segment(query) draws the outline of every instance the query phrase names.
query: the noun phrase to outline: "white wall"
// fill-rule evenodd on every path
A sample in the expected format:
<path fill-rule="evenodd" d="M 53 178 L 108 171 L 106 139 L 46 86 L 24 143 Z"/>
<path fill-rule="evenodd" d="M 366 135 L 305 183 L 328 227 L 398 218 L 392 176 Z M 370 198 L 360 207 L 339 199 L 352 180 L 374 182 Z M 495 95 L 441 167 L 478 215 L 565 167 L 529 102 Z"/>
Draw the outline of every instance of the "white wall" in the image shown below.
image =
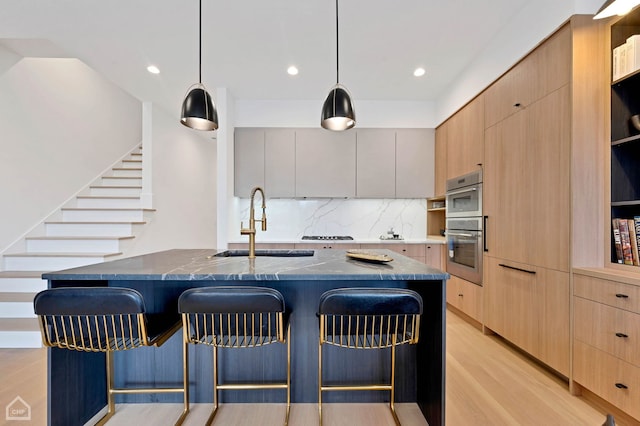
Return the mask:
<path fill-rule="evenodd" d="M 319 127 L 323 98 L 318 100 L 300 101 L 236 101 L 236 107 L 235 111 L 236 119 L 235 123 L 236 127 Z M 386 102 L 380 101 L 354 100 L 354 108 L 356 113 L 357 127 L 366 128 L 434 128 L 436 124 L 435 119 L 435 102 L 405 101 Z"/>
<path fill-rule="evenodd" d="M 23 58 L 13 51 L 7 48 L 0 43 L 0 76 Z"/>
<path fill-rule="evenodd" d="M 2 206 L 0 225 L 0 252 L 4 251 L 22 235 L 54 211 L 70 197 L 90 182 L 141 141 L 141 109 L 140 102 L 107 81 L 77 59 L 50 59 L 24 58 L 0 75 L 0 127 L 2 134 L 0 141 L 0 202 Z"/>
<path fill-rule="evenodd" d="M 438 125 L 487 87 L 559 27 L 574 14 L 594 14 L 605 0 L 577 0 L 573 1 L 561 0 L 539 0 L 527 4 L 493 39 L 477 56 L 455 80 L 455 82 L 437 102 L 436 115 L 435 120 Z"/>
<path fill-rule="evenodd" d="M 216 228 L 217 215 L 216 208 L 216 174 L 217 168 L 216 141 L 211 138 L 211 132 L 201 132 L 186 127 L 179 123 L 178 113 L 170 114 L 158 107 L 153 107 L 151 131 L 152 155 L 152 169 L 153 207 L 157 210 L 150 215 L 150 220 L 128 249 L 127 255 L 134 255 L 176 248 L 215 248 L 217 235 Z"/>

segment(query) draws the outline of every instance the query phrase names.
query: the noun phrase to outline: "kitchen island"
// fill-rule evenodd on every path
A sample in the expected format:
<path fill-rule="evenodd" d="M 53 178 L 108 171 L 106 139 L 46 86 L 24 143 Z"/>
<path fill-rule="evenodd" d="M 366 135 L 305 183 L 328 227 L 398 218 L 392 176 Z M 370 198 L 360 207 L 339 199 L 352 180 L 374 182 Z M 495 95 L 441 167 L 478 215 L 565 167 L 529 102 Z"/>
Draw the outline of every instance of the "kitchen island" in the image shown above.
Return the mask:
<path fill-rule="evenodd" d="M 177 312 L 177 298 L 188 288 L 221 285 L 254 285 L 274 288 L 281 292 L 291 313 L 292 371 L 292 403 L 317 403 L 318 320 L 316 314 L 320 294 L 330 289 L 345 287 L 383 287 L 408 288 L 417 291 L 423 298 L 424 308 L 418 346 L 403 345 L 397 350 L 396 402 L 417 402 L 429 425 L 444 425 L 445 343 L 445 286 L 448 275 L 414 260 L 386 250 L 378 250 L 395 260 L 385 263 L 374 263 L 348 258 L 343 250 L 317 250 L 311 253 L 278 252 L 276 256 L 259 256 L 252 260 L 244 256 L 230 256 L 225 250 L 205 249 L 171 250 L 51 273 L 43 274 L 50 287 L 83 286 L 109 286 L 134 288 L 142 293 L 148 313 Z M 48 359 L 48 389 L 49 425 L 83 424 L 105 407 L 104 355 L 50 348 Z M 115 354 L 115 385 L 180 385 L 182 378 L 182 333 L 178 332 L 159 348 L 142 348 Z M 282 379 L 285 373 L 285 349 L 278 344 L 250 350 L 222 350 L 219 359 L 221 381 L 261 377 L 265 382 Z M 351 351 L 330 347 L 323 358 L 326 380 L 373 381 L 388 381 L 390 357 L 389 351 Z M 212 352 L 210 347 L 189 345 L 191 402 L 212 402 Z M 277 391 L 222 392 L 222 402 L 282 402 L 285 394 Z M 388 393 L 374 392 L 335 392 L 322 399 L 326 402 L 381 402 L 388 399 Z M 177 395 L 120 395 L 116 402 L 180 402 L 182 397 Z"/>

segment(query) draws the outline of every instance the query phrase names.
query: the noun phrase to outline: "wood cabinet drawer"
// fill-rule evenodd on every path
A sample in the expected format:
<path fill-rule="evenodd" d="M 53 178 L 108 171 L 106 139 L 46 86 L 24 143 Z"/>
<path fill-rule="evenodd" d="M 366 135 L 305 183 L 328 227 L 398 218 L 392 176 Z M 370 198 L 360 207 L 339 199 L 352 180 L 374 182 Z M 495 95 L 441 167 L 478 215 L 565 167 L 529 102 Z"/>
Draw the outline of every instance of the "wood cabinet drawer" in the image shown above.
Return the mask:
<path fill-rule="evenodd" d="M 574 277 L 574 295 L 619 308 L 636 313 L 640 313 L 640 286 L 618 283 L 618 282 L 576 274 Z"/>
<path fill-rule="evenodd" d="M 595 347 L 636 366 L 640 367 L 640 315 L 581 298 L 574 297 L 574 335 L 576 339 Z"/>
<path fill-rule="evenodd" d="M 573 380 L 577 382 L 632 416 L 640 421 L 640 372 L 640 368 L 636 367 L 581 341 L 575 341 L 574 348 Z"/>
<path fill-rule="evenodd" d="M 482 322 L 482 293 L 483 287 L 477 285 L 455 276 L 451 276 L 447 283 L 447 294 L 446 299 L 448 303 L 476 320 Z"/>
<path fill-rule="evenodd" d="M 424 259 L 426 255 L 426 249 L 425 244 L 413 244 L 391 243 L 388 244 L 382 243 L 380 244 L 362 244 L 361 247 L 363 249 L 370 249 L 374 250 L 379 249 L 385 249 L 393 251 L 409 257 L 416 258 L 420 258 Z"/>
<path fill-rule="evenodd" d="M 294 249 L 294 243 L 256 243 L 256 249 L 275 249 L 290 250 Z M 229 243 L 228 245 L 229 249 L 248 249 L 250 244 L 246 243 Z"/>
<path fill-rule="evenodd" d="M 323 249 L 331 249 L 344 250 L 357 249 L 361 248 L 360 244 L 338 243 L 334 243 L 327 241 L 323 242 L 313 243 L 296 243 L 295 246 L 296 249 L 314 249 L 318 250 Z"/>

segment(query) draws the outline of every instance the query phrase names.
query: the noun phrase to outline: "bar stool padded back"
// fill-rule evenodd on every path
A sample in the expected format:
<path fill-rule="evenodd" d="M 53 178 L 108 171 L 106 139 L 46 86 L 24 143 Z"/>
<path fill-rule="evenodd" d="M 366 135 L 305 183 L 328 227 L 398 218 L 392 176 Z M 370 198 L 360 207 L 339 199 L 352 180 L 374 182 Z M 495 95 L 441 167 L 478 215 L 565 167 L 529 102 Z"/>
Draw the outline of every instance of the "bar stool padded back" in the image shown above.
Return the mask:
<path fill-rule="evenodd" d="M 403 344 L 417 344 L 419 337 L 420 318 L 423 308 L 422 299 L 416 292 L 406 289 L 384 288 L 341 288 L 327 291 L 320 296 L 318 313 L 320 317 L 319 360 L 318 368 L 320 425 L 322 422 L 322 393 L 327 391 L 386 390 L 390 391 L 390 409 L 396 424 L 400 424 L 396 414 L 394 405 L 395 389 L 395 346 Z M 390 382 L 385 384 L 357 385 L 346 384 L 326 386 L 322 385 L 322 346 L 326 344 L 352 349 L 378 349 L 391 348 L 391 375 Z"/>
<path fill-rule="evenodd" d="M 185 342 L 196 344 L 205 344 L 213 347 L 213 375 L 214 407 L 206 425 L 211 424 L 217 412 L 219 390 L 240 389 L 286 389 L 287 397 L 287 406 L 285 420 L 285 426 L 288 422 L 290 407 L 290 330 L 285 302 L 281 293 L 274 289 L 250 286 L 220 286 L 189 289 L 182 293 L 178 302 L 179 311 L 182 315 Z M 285 383 L 218 383 L 218 363 L 217 348 L 247 348 L 267 345 L 273 343 L 287 344 L 287 376 Z"/>
<path fill-rule="evenodd" d="M 173 388 L 114 388 L 113 360 L 112 353 L 144 346 L 160 346 L 180 328 L 181 323 L 177 314 L 157 314 L 147 315 L 142 295 L 133 289 L 109 287 L 68 287 L 43 290 L 34 297 L 34 312 L 38 316 L 44 346 L 87 352 L 106 352 L 106 361 L 108 412 L 97 424 L 102 426 L 115 412 L 114 394 L 123 393 L 144 393 L 171 392 L 184 393 L 184 410 L 176 424 L 181 424 L 189 411 L 186 350 L 183 359 L 183 386 Z"/>

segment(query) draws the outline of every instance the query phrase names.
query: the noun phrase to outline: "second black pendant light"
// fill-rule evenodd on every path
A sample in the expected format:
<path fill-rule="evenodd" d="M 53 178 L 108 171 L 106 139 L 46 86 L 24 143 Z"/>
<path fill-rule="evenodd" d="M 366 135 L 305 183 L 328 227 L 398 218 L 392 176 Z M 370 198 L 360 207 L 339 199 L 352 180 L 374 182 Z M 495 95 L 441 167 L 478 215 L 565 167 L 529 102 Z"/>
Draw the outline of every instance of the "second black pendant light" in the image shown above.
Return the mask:
<path fill-rule="evenodd" d="M 181 118 L 180 121 L 185 126 L 198 130 L 212 131 L 218 129 L 218 118 L 217 111 L 210 95 L 202 83 L 202 1 L 199 1 L 199 83 L 195 84 L 189 88 L 189 91 L 182 104 Z"/>
<path fill-rule="evenodd" d="M 336 85 L 330 91 L 323 105 L 321 120 L 321 126 L 326 129 L 336 131 L 341 131 L 349 129 L 355 126 L 355 113 L 350 95 L 345 87 L 339 83 L 339 30 L 338 7 L 338 0 L 336 0 Z"/>

